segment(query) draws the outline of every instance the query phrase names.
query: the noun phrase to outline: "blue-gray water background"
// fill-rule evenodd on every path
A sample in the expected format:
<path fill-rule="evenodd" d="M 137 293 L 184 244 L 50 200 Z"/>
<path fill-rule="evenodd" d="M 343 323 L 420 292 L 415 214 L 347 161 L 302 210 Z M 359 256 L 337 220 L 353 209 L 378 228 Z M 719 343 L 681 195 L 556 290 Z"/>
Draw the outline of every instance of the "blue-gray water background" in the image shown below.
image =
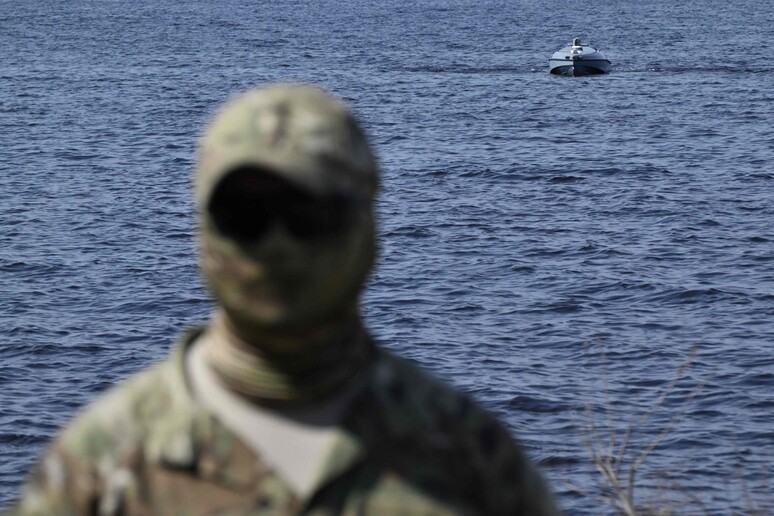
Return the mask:
<path fill-rule="evenodd" d="M 569 513 L 600 513 L 600 501 L 569 494 L 565 480 L 592 490 L 597 478 L 575 429 L 585 424 L 584 403 L 610 408 L 612 423 L 622 429 L 650 406 L 695 345 L 696 358 L 661 411 L 634 435 L 637 448 L 654 438 L 698 383 L 707 382 L 641 470 L 642 497 L 658 496 L 670 486 L 701 501 L 711 514 L 746 507 L 745 491 L 769 501 L 774 457 L 774 132 L 774 67 L 771 60 L 774 10 L 768 2 L 597 0 L 587 2 L 405 1 L 164 2 L 0 1 L 0 507 L 15 497 L 26 471 L 56 429 L 98 392 L 163 355 L 179 331 L 206 318 L 211 306 L 197 273 L 189 180 L 196 138 L 211 111 L 229 95 L 255 84 L 278 80 L 315 81 L 349 100 L 372 138 L 384 169 L 379 204 L 381 257 L 363 301 L 366 322 L 383 345 L 412 358 L 481 401 L 508 424 L 543 468 Z M 547 57 L 577 35 L 600 47 L 614 63 L 611 75 L 573 79 L 549 76 Z"/>

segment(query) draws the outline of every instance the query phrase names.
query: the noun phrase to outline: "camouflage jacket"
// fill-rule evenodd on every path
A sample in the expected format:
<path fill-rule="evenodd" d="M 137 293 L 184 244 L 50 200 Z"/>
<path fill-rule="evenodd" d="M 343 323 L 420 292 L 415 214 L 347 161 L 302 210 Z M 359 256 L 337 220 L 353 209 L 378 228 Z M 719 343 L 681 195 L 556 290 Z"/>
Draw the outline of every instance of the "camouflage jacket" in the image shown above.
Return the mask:
<path fill-rule="evenodd" d="M 317 487 L 307 499 L 298 498 L 279 475 L 266 466 L 256 453 L 191 397 L 184 373 L 184 353 L 197 336 L 195 332 L 183 340 L 168 360 L 135 376 L 111 390 L 72 422 L 59 436 L 42 457 L 11 514 L 191 514 L 316 514 L 375 514 L 475 514 L 542 515 L 555 514 L 552 497 L 543 481 L 505 429 L 491 416 L 463 396 L 404 361 L 382 350 L 363 390 L 358 395 L 337 432 L 334 448 L 326 461 Z"/>

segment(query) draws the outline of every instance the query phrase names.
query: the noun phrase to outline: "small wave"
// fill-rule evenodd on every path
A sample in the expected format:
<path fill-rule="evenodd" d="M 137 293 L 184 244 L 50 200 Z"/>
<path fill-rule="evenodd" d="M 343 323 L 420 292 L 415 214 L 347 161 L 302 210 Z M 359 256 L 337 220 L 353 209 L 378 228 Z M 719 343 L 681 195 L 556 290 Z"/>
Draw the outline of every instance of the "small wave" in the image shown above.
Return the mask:
<path fill-rule="evenodd" d="M 651 65 L 643 67 L 621 68 L 613 66 L 610 73 L 641 73 L 645 72 L 656 73 L 672 73 L 676 74 L 687 73 L 704 73 L 708 74 L 729 73 L 742 74 L 740 73 L 757 74 L 769 74 L 774 72 L 774 68 L 770 67 L 740 66 L 718 66 L 708 67 L 676 66 L 670 66 Z"/>
<path fill-rule="evenodd" d="M 764 180 L 770 180 L 774 179 L 774 174 L 768 173 L 754 173 L 752 174 L 748 174 L 746 177 L 753 179 Z"/>
<path fill-rule="evenodd" d="M 739 383 L 742 385 L 753 386 L 774 386 L 774 373 L 757 373 L 759 374 L 745 375 Z"/>
<path fill-rule="evenodd" d="M 770 411 L 774 409 L 774 400 L 765 400 L 751 403 L 745 405 L 745 408 L 750 409 L 761 409 L 765 410 Z"/>
<path fill-rule="evenodd" d="M 0 433 L 0 443 L 7 443 L 16 446 L 24 446 L 31 445 L 29 446 L 37 445 L 47 440 L 47 437 L 36 436 L 24 434 L 12 433 Z"/>
<path fill-rule="evenodd" d="M 438 73 L 461 74 L 490 74 L 513 73 L 518 73 L 531 72 L 533 68 L 525 66 L 518 67 L 508 66 L 478 67 L 463 65 L 420 65 L 422 66 L 400 67 L 388 71 L 396 72 L 415 73 Z"/>
<path fill-rule="evenodd" d="M 692 304 L 716 300 L 733 294 L 715 288 L 697 289 L 687 289 L 674 288 L 661 292 L 645 297 L 644 300 L 648 302 L 684 304 Z"/>
<path fill-rule="evenodd" d="M 567 175 L 565 176 L 555 176 L 548 180 L 549 183 L 569 183 L 583 181 L 584 178 L 576 176 Z"/>
<path fill-rule="evenodd" d="M 564 403 L 550 401 L 545 399 L 541 399 L 525 395 L 517 395 L 508 402 L 508 406 L 512 409 L 528 412 L 541 413 L 554 413 L 566 411 L 567 407 Z"/>
<path fill-rule="evenodd" d="M 538 466 L 545 467 L 561 466 L 568 465 L 572 465 L 580 463 L 582 461 L 578 457 L 563 455 L 551 455 L 546 457 L 540 458 L 537 461 Z"/>
<path fill-rule="evenodd" d="M 415 238 L 427 238 L 433 236 L 434 233 L 429 229 L 417 226 L 403 226 L 387 233 L 387 236 L 401 236 Z"/>
<path fill-rule="evenodd" d="M 449 309 L 449 311 L 454 312 L 459 312 L 464 313 L 475 312 L 483 310 L 483 308 L 481 305 L 471 304 L 464 304 L 462 305 L 454 306 Z"/>

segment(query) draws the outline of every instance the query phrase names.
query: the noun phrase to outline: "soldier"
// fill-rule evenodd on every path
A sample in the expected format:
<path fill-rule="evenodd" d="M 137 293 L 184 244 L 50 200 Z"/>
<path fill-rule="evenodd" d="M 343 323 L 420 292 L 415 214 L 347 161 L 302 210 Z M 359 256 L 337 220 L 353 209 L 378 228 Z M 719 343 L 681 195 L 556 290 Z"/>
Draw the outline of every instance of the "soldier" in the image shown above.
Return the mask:
<path fill-rule="evenodd" d="M 556 513 L 550 492 L 519 447 L 495 419 L 464 396 L 405 361 L 375 346 L 362 324 L 357 299 L 376 255 L 373 202 L 377 187 L 377 166 L 365 137 L 344 104 L 314 86 L 278 85 L 248 92 L 227 103 L 213 119 L 200 142 L 195 173 L 195 192 L 199 215 L 200 268 L 219 306 L 208 326 L 184 335 L 166 361 L 127 380 L 90 406 L 62 432 L 40 460 L 13 512 L 23 514 L 478 514 L 543 515 Z"/>

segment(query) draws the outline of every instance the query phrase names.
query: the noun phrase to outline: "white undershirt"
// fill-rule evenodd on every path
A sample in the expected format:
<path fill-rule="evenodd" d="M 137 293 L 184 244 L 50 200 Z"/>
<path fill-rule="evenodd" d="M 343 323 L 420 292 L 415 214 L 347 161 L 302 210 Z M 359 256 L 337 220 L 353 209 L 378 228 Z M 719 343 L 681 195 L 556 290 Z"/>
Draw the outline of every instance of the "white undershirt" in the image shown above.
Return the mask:
<path fill-rule="evenodd" d="M 321 403 L 286 409 L 268 409 L 254 404 L 228 390 L 212 370 L 207 360 L 206 347 L 216 343 L 207 341 L 213 337 L 206 331 L 192 346 L 186 359 L 186 368 L 190 378 L 194 397 L 200 402 L 256 452 L 266 464 L 273 468 L 283 477 L 298 496 L 305 497 L 311 494 L 318 480 L 321 468 L 332 446 L 336 428 L 357 389 L 347 391 L 333 399 Z"/>

